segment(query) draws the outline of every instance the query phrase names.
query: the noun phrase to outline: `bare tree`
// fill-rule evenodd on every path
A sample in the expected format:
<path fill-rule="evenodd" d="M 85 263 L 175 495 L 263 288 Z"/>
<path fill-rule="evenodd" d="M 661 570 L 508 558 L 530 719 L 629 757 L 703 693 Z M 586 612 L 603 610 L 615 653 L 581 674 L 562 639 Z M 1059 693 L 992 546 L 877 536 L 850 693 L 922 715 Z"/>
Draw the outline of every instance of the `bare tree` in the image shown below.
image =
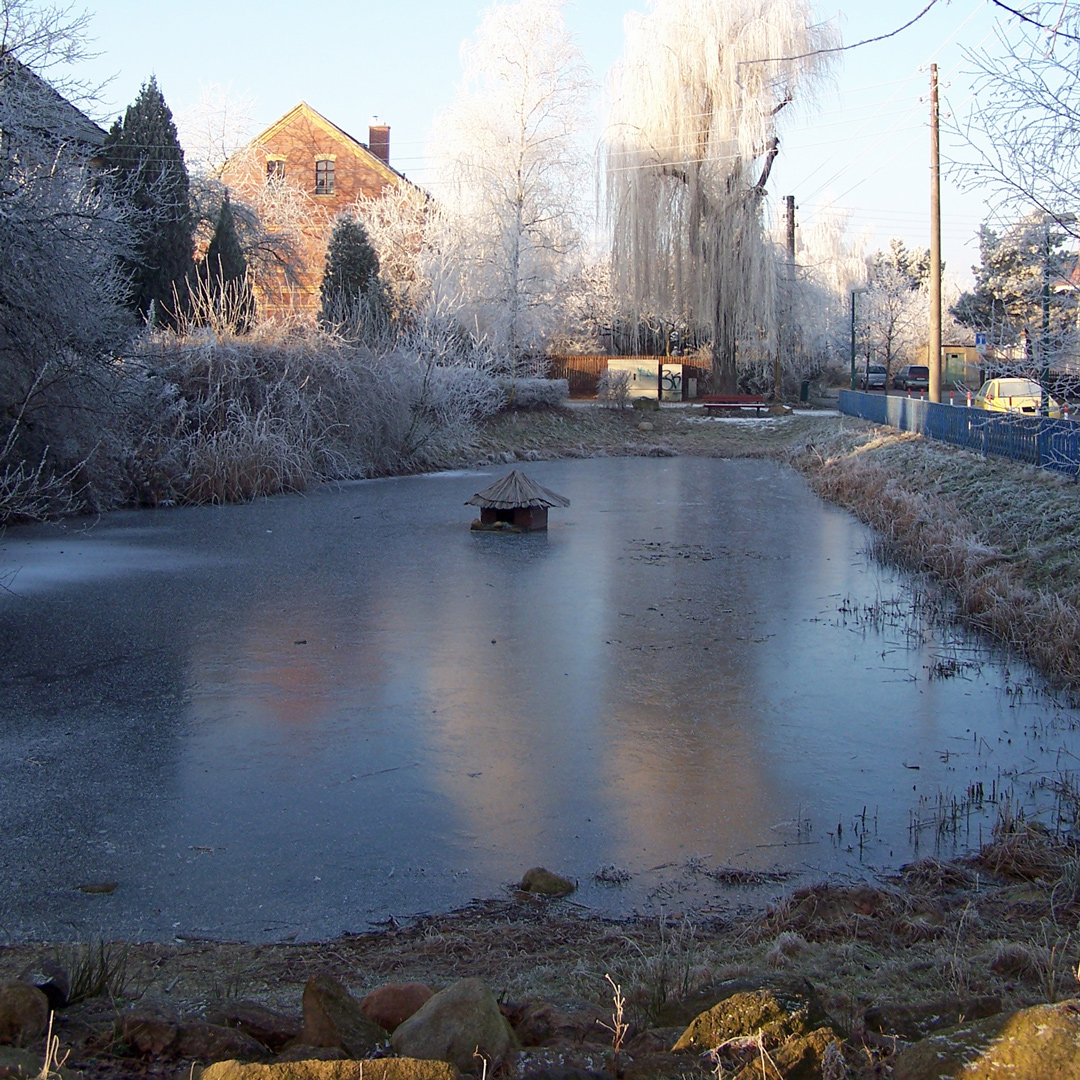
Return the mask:
<path fill-rule="evenodd" d="M 578 138 L 593 81 L 561 15 L 565 0 L 518 0 L 512 3 L 497 3 L 486 11 L 475 39 L 463 46 L 464 82 L 456 100 L 437 120 L 434 154 L 439 163 L 438 198 L 445 208 L 443 246 L 452 283 L 440 288 L 459 294 L 463 321 L 501 346 L 516 370 L 528 353 L 542 347 L 553 318 L 556 286 L 571 268 L 567 259 L 581 240 L 575 210 L 585 175 L 585 160 Z"/>
<path fill-rule="evenodd" d="M 614 255 L 620 289 L 634 311 L 655 310 L 711 328 L 715 369 L 721 388 L 735 389 L 736 345 L 742 334 L 769 348 L 773 318 L 773 253 L 760 221 L 762 198 L 779 147 L 778 118 L 800 90 L 823 72 L 827 57 L 820 50 L 835 43 L 831 29 L 814 23 L 806 0 L 657 0 L 651 15 L 628 15 L 625 51 L 613 74 L 607 162 L 607 188 L 614 233 Z"/>
<path fill-rule="evenodd" d="M 55 65 L 83 57 L 85 17 L 71 17 L 66 9 L 40 8 L 22 0 L 0 0 L 0 323 L 0 459 L 42 461 L 48 449 L 51 466 L 65 472 L 88 451 L 86 443 L 100 427 L 100 417 L 88 420 L 87 411 L 108 402 L 108 394 L 93 393 L 96 384 L 107 382 L 111 353 L 134 328 L 121 309 L 128 285 L 120 269 L 120 257 L 130 253 L 133 240 L 131 211 L 98 181 L 90 161 L 99 154 L 105 134 L 41 76 Z M 37 469 L 38 480 L 52 475 Z"/>
<path fill-rule="evenodd" d="M 217 176 L 227 161 L 242 149 L 255 134 L 254 111 L 255 101 L 250 96 L 235 94 L 230 85 L 212 83 L 200 86 L 200 95 L 198 101 L 180 110 L 176 117 L 178 132 L 192 179 Z"/>
<path fill-rule="evenodd" d="M 1080 236 L 1076 219 L 1077 191 L 1080 186 L 1080 4 L 1072 0 L 1046 0 L 1025 5 L 1023 18 L 1012 17 L 996 26 L 997 47 L 968 52 L 975 80 L 970 111 L 952 121 L 954 132 L 965 139 L 970 153 L 952 167 L 961 184 L 994 193 L 992 209 L 1014 219 L 1034 208 L 1053 219 L 1071 236 Z"/>

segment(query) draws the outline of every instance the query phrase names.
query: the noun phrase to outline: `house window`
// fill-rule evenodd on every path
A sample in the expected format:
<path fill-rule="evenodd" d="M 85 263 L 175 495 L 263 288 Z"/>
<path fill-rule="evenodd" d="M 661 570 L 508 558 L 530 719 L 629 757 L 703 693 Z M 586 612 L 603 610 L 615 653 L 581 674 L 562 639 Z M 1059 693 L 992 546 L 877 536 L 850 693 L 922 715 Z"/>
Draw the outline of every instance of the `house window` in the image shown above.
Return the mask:
<path fill-rule="evenodd" d="M 268 159 L 266 165 L 266 178 L 268 184 L 279 183 L 283 183 L 285 178 L 285 161 L 281 159 Z"/>
<path fill-rule="evenodd" d="M 315 195 L 332 195 L 334 191 L 334 161 L 329 159 L 322 159 L 315 162 Z"/>

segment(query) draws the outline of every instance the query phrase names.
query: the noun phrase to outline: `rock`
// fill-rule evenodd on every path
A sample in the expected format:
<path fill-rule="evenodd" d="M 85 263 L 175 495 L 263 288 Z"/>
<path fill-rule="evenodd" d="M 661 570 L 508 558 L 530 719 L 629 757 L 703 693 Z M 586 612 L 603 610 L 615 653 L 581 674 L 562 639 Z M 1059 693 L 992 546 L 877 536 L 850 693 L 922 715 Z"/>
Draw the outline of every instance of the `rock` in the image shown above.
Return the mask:
<path fill-rule="evenodd" d="M 15 981 L 0 985 L 0 1043 L 22 1046 L 41 1037 L 47 1030 L 50 1010 L 48 1000 L 42 990 L 23 982 Z"/>
<path fill-rule="evenodd" d="M 760 1038 L 786 1079 L 799 1080 L 803 1077 L 820 1076 L 820 1065 L 825 1049 L 836 1037 L 831 1027 L 815 1025 L 809 1001 L 805 999 L 783 999 L 773 990 L 759 990 L 733 994 L 696 1018 L 672 1048 L 672 1052 L 687 1051 L 706 1052 L 730 1040 L 747 1040 Z M 737 1060 L 744 1061 L 751 1048 L 746 1045 L 731 1048 Z M 735 1077 L 743 1078 L 740 1071 Z"/>
<path fill-rule="evenodd" d="M 784 1080 L 818 1080 L 823 1074 L 822 1065 L 830 1045 L 840 1046 L 832 1028 L 824 1027 L 800 1036 L 794 1037 L 770 1051 L 770 1055 Z M 745 1068 L 736 1075 L 735 1080 L 759 1080 L 761 1071 L 756 1063 Z"/>
<path fill-rule="evenodd" d="M 906 1005 L 884 1004 L 868 1008 L 863 1015 L 865 1029 L 887 1036 L 896 1036 L 906 1041 L 913 1042 L 943 1028 L 996 1015 L 1001 1012 L 1002 1004 L 1000 997 L 989 996 L 963 1000 L 954 999 L 919 1005 Z"/>
<path fill-rule="evenodd" d="M 742 978 L 708 985 L 683 998 L 667 1002 L 658 1012 L 656 1025 L 686 1027 L 701 1014 L 737 994 L 769 991 L 788 1012 L 805 1010 L 805 1030 L 809 1031 L 825 1025 L 835 1026 L 825 1012 L 814 986 L 806 978 L 777 975 L 766 975 L 758 978 Z"/>
<path fill-rule="evenodd" d="M 634 1059 L 666 1053 L 680 1037 L 683 1028 L 653 1028 L 641 1032 L 628 1041 L 624 1047 L 625 1054 Z"/>
<path fill-rule="evenodd" d="M 286 1046 L 275 1058 L 275 1063 L 288 1063 L 306 1061 L 326 1061 L 351 1060 L 345 1052 L 339 1048 L 327 1047 L 312 1047 L 295 1041 Z"/>
<path fill-rule="evenodd" d="M 416 982 L 390 983 L 378 987 L 360 1001 L 360 1007 L 368 1018 L 390 1033 L 412 1015 L 434 995 L 434 991 L 425 984 Z"/>
<path fill-rule="evenodd" d="M 39 1080 L 43 1065 L 43 1053 L 39 1050 L 20 1049 L 8 1046 L 0 1046 L 0 1078 L 31 1078 Z M 66 1068 L 62 1067 L 48 1072 L 49 1080 L 81 1080 L 82 1074 L 73 1072 Z"/>
<path fill-rule="evenodd" d="M 446 1062 L 398 1058 L 385 1058 L 361 1061 L 328 1061 L 310 1060 L 286 1063 L 262 1064 L 243 1064 L 233 1061 L 216 1063 L 202 1072 L 202 1080 L 459 1080 L 458 1070 Z"/>
<path fill-rule="evenodd" d="M 17 977 L 20 981 L 36 987 L 44 993 L 48 1001 L 50 1009 L 54 1011 L 67 1006 L 70 989 L 70 981 L 67 971 L 60 965 L 51 961 L 44 961 L 36 965 L 27 968 Z"/>
<path fill-rule="evenodd" d="M 654 426 L 651 422 L 645 421 L 641 421 L 637 426 L 638 430 L 644 432 L 650 432 L 654 430 Z"/>
<path fill-rule="evenodd" d="M 354 1058 L 366 1057 L 385 1039 L 385 1031 L 365 1015 L 358 1000 L 337 980 L 325 973 L 310 978 L 303 991 L 303 1026 L 298 1041 L 311 1046 L 339 1047 Z"/>
<path fill-rule="evenodd" d="M 395 1053 L 403 1056 L 452 1062 L 463 1072 L 478 1071 L 479 1062 L 474 1053 L 487 1060 L 489 1074 L 500 1064 L 516 1040 L 490 989 L 480 979 L 470 978 L 455 983 L 432 997 L 416 1013 L 397 1028 L 390 1041 Z"/>
<path fill-rule="evenodd" d="M 205 1022 L 194 1021 L 181 1024 L 174 1042 L 170 1048 L 170 1052 L 182 1058 L 209 1062 L 230 1059 L 255 1060 L 264 1059 L 270 1056 L 266 1046 L 238 1028 L 217 1025 Z"/>
<path fill-rule="evenodd" d="M 147 1006 L 129 1011 L 116 1021 L 116 1035 L 119 1040 L 138 1054 L 145 1056 L 161 1056 L 173 1047 L 179 1034 L 179 1020 L 169 1013 L 154 1006 Z"/>
<path fill-rule="evenodd" d="M 571 881 L 542 867 L 534 867 L 525 872 L 519 886 L 522 891 L 556 897 L 568 895 L 576 889 L 576 885 Z"/>
<path fill-rule="evenodd" d="M 1080 1076 L 1080 1000 L 1074 999 L 1054 1004 L 1045 1004 L 960 1025 L 934 1035 L 900 1052 L 893 1061 L 893 1080 L 999 1080 L 1006 1076 L 1011 1080 L 1046 1080 Z"/>
<path fill-rule="evenodd" d="M 610 1016 L 595 1006 L 584 1003 L 574 1003 L 562 1009 L 546 1002 L 527 1002 L 519 1006 L 503 1007 L 503 1011 L 512 1026 L 521 1045 L 527 1047 L 551 1045 L 557 1042 L 572 1042 L 580 1044 L 588 1041 L 597 1042 L 605 1046 L 610 1045 L 611 1033 L 600 1025 L 605 1022 L 610 1022 Z"/>
<path fill-rule="evenodd" d="M 280 1052 L 286 1044 L 298 1038 L 302 1025 L 298 1019 L 280 1014 L 254 1002 L 234 1002 L 223 1004 L 207 1012 L 206 1019 L 209 1023 L 239 1030 L 263 1044 L 275 1053 Z"/>
<path fill-rule="evenodd" d="M 522 1074 L 519 1080 L 616 1080 L 609 1072 L 568 1066 L 537 1069 Z"/>
<path fill-rule="evenodd" d="M 620 1072 L 621 1080 L 665 1080 L 672 1077 L 686 1077 L 690 1071 L 686 1056 L 667 1052 L 657 1052 L 634 1057 Z"/>

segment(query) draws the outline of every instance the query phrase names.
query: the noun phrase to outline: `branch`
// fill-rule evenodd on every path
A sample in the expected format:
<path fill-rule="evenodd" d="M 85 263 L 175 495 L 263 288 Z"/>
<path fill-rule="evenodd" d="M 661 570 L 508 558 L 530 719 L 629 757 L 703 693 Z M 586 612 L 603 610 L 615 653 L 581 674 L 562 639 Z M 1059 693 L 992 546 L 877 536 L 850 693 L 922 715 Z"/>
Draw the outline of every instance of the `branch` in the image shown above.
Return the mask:
<path fill-rule="evenodd" d="M 758 63 L 776 63 L 800 60 L 814 56 L 847 51 L 861 47 L 865 45 L 886 40 L 896 36 L 913 25 L 925 16 L 936 4 L 939 0 L 930 0 L 926 7 L 913 18 L 898 28 L 888 33 L 845 46 L 838 46 L 815 50 L 801 54 L 784 57 L 762 58 L 752 60 L 740 61 L 739 65 Z"/>
<path fill-rule="evenodd" d="M 1060 29 L 1060 19 L 1058 25 L 1052 26 L 1042 23 L 1018 10 L 999 0 L 991 0 L 992 3 L 1008 12 L 1023 22 L 1044 30 L 1050 31 L 1055 36 L 1059 36 L 1075 42 L 1080 42 L 1080 37 L 1066 32 Z"/>

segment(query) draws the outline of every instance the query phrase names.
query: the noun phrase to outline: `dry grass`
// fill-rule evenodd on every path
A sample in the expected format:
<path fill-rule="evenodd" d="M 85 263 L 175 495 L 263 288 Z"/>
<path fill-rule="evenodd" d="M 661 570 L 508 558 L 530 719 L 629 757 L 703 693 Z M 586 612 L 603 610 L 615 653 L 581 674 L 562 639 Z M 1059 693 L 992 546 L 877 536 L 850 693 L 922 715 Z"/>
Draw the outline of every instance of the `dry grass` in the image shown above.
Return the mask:
<path fill-rule="evenodd" d="M 886 555 L 934 576 L 954 597 L 963 621 L 1011 647 L 1059 685 L 1080 688 L 1080 563 L 1075 554 L 1080 546 L 1080 487 L 1062 477 L 1003 460 L 989 459 L 914 435 L 847 421 L 837 426 L 829 437 L 796 449 L 790 458 L 822 496 L 845 507 L 876 530 Z"/>
<path fill-rule="evenodd" d="M 627 1040 L 655 1023 L 666 1007 L 727 979 L 776 973 L 808 978 L 841 1031 L 858 1032 L 865 1008 L 885 1004 L 923 1004 L 952 998 L 999 997 L 1007 1008 L 1070 996 L 1076 992 L 1075 912 L 1054 914 L 1055 871 L 1076 855 L 1071 846 L 1020 830 L 1025 842 L 1034 842 L 1042 874 L 1036 881 L 1012 876 L 1035 866 L 1014 844 L 1015 862 L 1005 863 L 992 844 L 971 863 L 922 862 L 909 867 L 887 888 L 821 886 L 797 891 L 771 911 L 711 921 L 657 919 L 619 922 L 592 917 L 564 901 L 495 900 L 404 927 L 322 943 L 263 945 L 218 943 L 138 944 L 127 947 L 127 991 L 103 1012 L 92 1003 L 59 1014 L 57 1035 L 72 1049 L 76 1068 L 106 1051 L 100 1028 L 110 1028 L 115 1012 L 134 1002 L 163 1001 L 184 1015 L 195 1016 L 226 994 L 298 1014 L 303 983 L 316 972 L 329 972 L 358 994 L 383 982 L 416 979 L 438 988 L 462 977 L 482 977 L 509 1008 L 544 1000 L 564 1009 L 586 1006 L 601 1018 L 611 1015 L 611 979 L 620 989 Z M 0 981 L 52 952 L 46 945 L 21 945 L 0 949 Z M 104 1076 L 134 1076 L 114 1061 Z M 988 864 L 1001 865 L 1004 876 L 991 875 Z"/>

